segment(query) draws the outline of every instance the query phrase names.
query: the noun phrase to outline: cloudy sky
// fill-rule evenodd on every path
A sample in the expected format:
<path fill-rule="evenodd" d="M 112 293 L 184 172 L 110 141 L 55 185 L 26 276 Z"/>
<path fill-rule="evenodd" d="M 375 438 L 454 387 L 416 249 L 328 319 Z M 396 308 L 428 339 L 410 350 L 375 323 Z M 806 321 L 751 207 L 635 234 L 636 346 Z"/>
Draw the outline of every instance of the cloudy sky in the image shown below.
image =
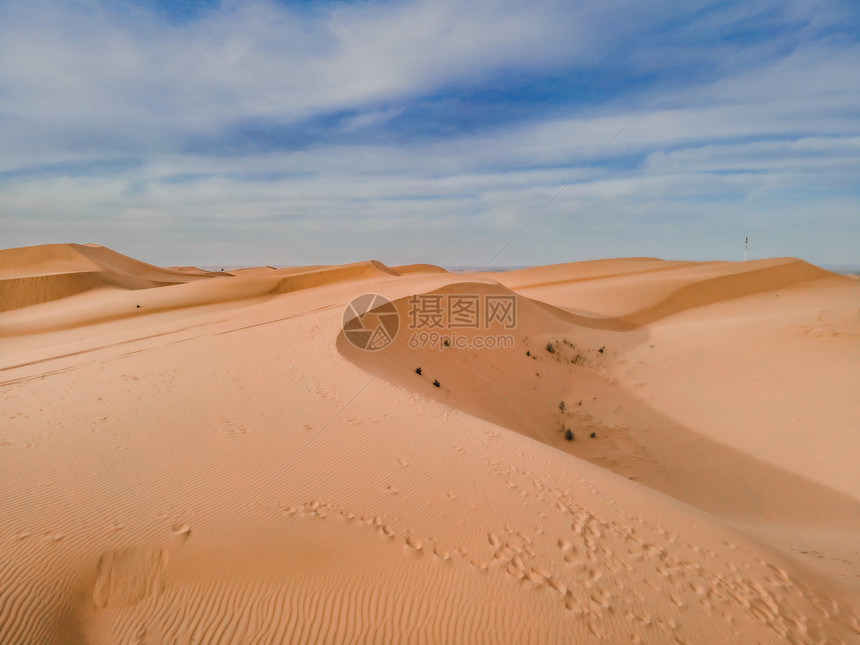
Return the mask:
<path fill-rule="evenodd" d="M 97 242 L 155 264 L 294 264 L 350 262 L 370 258 L 393 264 L 421 261 L 456 265 L 522 265 L 630 255 L 696 259 L 742 259 L 744 236 L 751 236 L 750 257 L 797 256 L 819 264 L 860 264 L 860 6 L 853 0 L 662 1 L 600 0 L 529 2 L 440 0 L 304 2 L 250 1 L 120 1 L 0 2 L 0 248 L 60 241 Z"/>

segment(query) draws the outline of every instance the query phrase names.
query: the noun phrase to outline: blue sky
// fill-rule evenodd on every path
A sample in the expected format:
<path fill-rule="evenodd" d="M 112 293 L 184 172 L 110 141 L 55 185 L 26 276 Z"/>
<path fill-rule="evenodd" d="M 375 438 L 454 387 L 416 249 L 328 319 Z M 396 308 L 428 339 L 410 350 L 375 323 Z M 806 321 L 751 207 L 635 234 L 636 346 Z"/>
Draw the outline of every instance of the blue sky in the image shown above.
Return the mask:
<path fill-rule="evenodd" d="M 62 241 L 97 242 L 157 264 L 334 264 L 372 258 L 391 264 L 426 261 L 450 266 L 486 264 L 539 211 L 540 215 L 492 262 L 497 265 L 528 265 L 602 257 L 637 256 L 695 259 L 741 259 L 745 235 L 751 236 L 751 257 L 797 256 L 819 264 L 860 264 L 860 7 L 853 1 L 762 0 L 678 3 L 611 0 L 572 2 L 438 1 L 334 2 L 98 2 L 42 3 L 0 2 L 0 247 Z"/>

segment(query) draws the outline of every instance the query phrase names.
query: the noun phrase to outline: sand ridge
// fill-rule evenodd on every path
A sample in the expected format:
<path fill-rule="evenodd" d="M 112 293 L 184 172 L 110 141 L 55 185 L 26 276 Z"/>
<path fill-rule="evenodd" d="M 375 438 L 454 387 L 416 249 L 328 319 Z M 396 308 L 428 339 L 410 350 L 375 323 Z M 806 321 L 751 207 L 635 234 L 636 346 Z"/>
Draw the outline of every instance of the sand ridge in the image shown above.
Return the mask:
<path fill-rule="evenodd" d="M 164 269 L 135 260 L 99 245 L 53 244 L 39 246 L 0 250 L 0 312 L 64 298 L 98 288 L 109 287 L 133 290 L 183 283 L 203 278 L 215 277 L 219 274 L 196 270 Z"/>

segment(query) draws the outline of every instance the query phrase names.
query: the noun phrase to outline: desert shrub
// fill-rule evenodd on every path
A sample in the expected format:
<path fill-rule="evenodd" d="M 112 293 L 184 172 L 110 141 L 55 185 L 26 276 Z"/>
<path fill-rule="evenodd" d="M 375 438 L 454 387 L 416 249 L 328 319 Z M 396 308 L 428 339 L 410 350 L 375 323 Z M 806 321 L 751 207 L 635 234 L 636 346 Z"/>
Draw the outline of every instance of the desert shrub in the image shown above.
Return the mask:
<path fill-rule="evenodd" d="M 566 440 L 570 441 L 574 440 L 574 435 L 572 431 L 568 428 L 567 430 L 566 428 L 564 435 Z"/>
<path fill-rule="evenodd" d="M 546 351 L 550 353 L 554 353 L 556 351 L 552 342 L 548 342 L 546 346 Z"/>
<path fill-rule="evenodd" d="M 565 402 L 563 401 L 562 400 L 559 404 L 559 408 L 562 413 L 565 411 Z"/>
<path fill-rule="evenodd" d="M 415 370 L 415 373 L 419 375 L 423 374 L 422 373 L 422 369 L 421 367 L 417 367 Z"/>
<path fill-rule="evenodd" d="M 433 384 L 436 388 L 440 387 L 440 383 L 439 381 L 434 379 Z"/>
<path fill-rule="evenodd" d="M 596 436 L 597 436 L 595 432 L 591 432 L 590 435 L 591 438 L 596 438 Z"/>

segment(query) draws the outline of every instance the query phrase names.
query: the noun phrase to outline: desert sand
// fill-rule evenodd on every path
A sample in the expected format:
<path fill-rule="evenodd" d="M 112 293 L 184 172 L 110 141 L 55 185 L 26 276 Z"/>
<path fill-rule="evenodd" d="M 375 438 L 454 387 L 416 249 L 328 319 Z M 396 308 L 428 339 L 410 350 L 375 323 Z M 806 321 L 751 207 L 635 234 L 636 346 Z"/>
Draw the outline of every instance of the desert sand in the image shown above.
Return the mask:
<path fill-rule="evenodd" d="M 610 259 L 493 273 L 451 273 L 432 265 L 387 266 L 374 260 L 345 265 L 209 272 L 191 267 L 158 268 L 97 245 L 55 244 L 0 252 L 0 643 L 790 643 L 858 643 L 860 634 L 860 282 L 791 258 L 730 262 L 679 262 L 645 258 Z M 517 315 L 511 328 L 456 329 L 457 341 L 416 347 L 411 328 L 415 295 L 514 301 Z M 401 326 L 394 340 L 376 352 L 358 349 L 342 327 L 346 304 L 361 294 L 382 294 L 395 305 Z M 476 335 L 510 335 L 505 347 L 475 348 Z"/>

